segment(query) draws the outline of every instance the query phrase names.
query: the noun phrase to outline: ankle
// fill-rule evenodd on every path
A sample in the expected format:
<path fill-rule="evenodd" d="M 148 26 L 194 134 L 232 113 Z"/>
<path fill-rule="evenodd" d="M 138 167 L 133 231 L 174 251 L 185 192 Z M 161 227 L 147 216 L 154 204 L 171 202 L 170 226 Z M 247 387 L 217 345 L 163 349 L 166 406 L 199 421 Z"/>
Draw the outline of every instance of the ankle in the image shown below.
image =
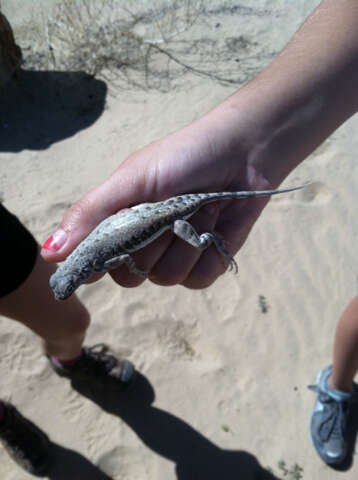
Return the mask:
<path fill-rule="evenodd" d="M 59 339 L 55 341 L 43 340 L 43 350 L 48 357 L 55 358 L 61 362 L 65 362 L 70 361 L 78 357 L 82 354 L 84 340 L 86 334 L 82 333 L 79 335 L 74 335 L 69 339 Z"/>
<path fill-rule="evenodd" d="M 74 347 L 76 348 L 71 348 L 68 350 L 62 346 L 50 344 L 45 344 L 43 349 L 46 356 L 49 357 L 54 358 L 59 361 L 64 363 L 71 362 L 75 359 L 79 358 L 82 354 L 82 344 L 79 346 Z"/>
<path fill-rule="evenodd" d="M 63 367 L 70 367 L 76 365 L 77 362 L 81 359 L 82 355 L 82 351 L 81 350 L 80 354 L 74 357 L 70 358 L 63 359 L 58 357 L 59 356 L 51 356 L 52 361 L 58 366 Z"/>
<path fill-rule="evenodd" d="M 328 387 L 334 390 L 335 390 L 346 393 L 352 393 L 353 391 L 353 381 L 351 382 L 347 382 L 337 381 L 332 375 L 328 380 Z"/>

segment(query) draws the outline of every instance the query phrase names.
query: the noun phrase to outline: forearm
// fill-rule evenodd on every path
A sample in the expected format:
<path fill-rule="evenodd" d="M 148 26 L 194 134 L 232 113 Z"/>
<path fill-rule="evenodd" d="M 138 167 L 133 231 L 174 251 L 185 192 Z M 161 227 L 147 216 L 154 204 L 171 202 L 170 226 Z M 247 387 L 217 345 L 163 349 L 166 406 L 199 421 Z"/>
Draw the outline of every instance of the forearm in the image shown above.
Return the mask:
<path fill-rule="evenodd" d="M 222 143 L 230 156 L 240 154 L 244 148 L 251 163 L 260 169 L 273 186 L 277 185 L 305 158 L 336 129 L 358 110 L 358 0 L 328 0 L 322 2 L 302 26 L 279 56 L 254 80 L 241 89 L 203 119 L 209 126 L 221 124 L 225 127 L 220 134 Z"/>

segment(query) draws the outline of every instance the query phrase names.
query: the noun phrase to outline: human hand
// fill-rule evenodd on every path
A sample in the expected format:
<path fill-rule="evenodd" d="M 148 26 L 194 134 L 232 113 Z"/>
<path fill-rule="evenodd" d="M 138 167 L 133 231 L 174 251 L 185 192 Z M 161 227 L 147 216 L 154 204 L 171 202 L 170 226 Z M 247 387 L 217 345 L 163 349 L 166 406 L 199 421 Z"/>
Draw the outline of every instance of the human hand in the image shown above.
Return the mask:
<path fill-rule="evenodd" d="M 233 151 L 225 147 L 227 139 L 227 131 L 217 131 L 217 113 L 215 122 L 211 115 L 165 138 L 146 147 L 132 155 L 115 171 L 109 179 L 76 203 L 66 212 L 60 227 L 60 233 L 56 233 L 50 241 L 45 244 L 42 253 L 46 260 L 58 262 L 64 260 L 71 251 L 105 218 L 122 209 L 144 202 L 160 201 L 179 194 L 215 191 L 261 190 L 272 188 L 269 183 L 248 161 L 247 153 L 244 148 L 237 148 Z M 226 268 L 214 246 L 204 251 L 197 250 L 168 232 L 154 242 L 135 254 L 134 258 L 138 268 L 149 272 L 149 280 L 160 285 L 172 285 L 178 283 L 190 288 L 202 288 L 211 284 Z M 223 237 L 231 255 L 235 254 L 243 243 L 260 212 L 268 200 L 263 198 L 220 202 L 203 207 L 190 221 L 199 233 L 214 231 Z M 126 265 L 110 272 L 114 280 L 122 286 L 131 287 L 139 285 L 145 279 L 129 272 Z"/>

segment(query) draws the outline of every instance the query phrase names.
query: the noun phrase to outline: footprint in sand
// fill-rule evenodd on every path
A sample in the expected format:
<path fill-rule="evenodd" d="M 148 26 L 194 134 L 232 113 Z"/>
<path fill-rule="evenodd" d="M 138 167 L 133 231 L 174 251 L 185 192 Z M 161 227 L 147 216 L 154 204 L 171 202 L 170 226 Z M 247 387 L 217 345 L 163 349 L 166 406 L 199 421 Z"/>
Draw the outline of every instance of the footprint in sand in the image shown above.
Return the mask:
<path fill-rule="evenodd" d="M 137 315 L 143 312 L 146 312 L 146 306 L 144 303 L 140 302 L 131 302 L 130 304 L 125 307 L 124 316 L 126 319 L 126 321 L 131 321 L 131 320 L 136 318 Z"/>
<path fill-rule="evenodd" d="M 82 399 L 79 394 L 71 389 L 69 389 L 64 393 L 65 401 L 61 409 L 64 414 L 72 423 L 76 423 L 81 416 L 81 412 L 82 412 L 84 408 L 84 404 Z"/>
<path fill-rule="evenodd" d="M 174 358 L 180 358 L 190 360 L 192 360 L 197 354 L 193 345 L 196 336 L 195 331 L 196 327 L 191 325 L 186 325 L 181 321 L 173 322 L 163 322 L 162 327 L 158 331 L 158 339 L 160 343 L 167 351 L 168 355 Z"/>

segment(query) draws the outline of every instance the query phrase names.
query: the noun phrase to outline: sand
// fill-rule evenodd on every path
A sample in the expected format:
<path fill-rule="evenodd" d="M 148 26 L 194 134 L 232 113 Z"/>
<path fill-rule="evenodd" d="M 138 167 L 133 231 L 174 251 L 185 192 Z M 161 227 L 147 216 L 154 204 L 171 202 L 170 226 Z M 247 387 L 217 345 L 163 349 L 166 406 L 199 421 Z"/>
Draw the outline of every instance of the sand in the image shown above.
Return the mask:
<path fill-rule="evenodd" d="M 137 289 L 124 290 L 107 278 L 79 289 L 78 294 L 93 316 L 86 343 L 108 342 L 114 351 L 130 358 L 141 373 L 138 390 L 100 404 L 71 388 L 70 383 L 54 375 L 40 349 L 38 338 L 20 325 L 0 317 L 0 397 L 10 400 L 56 442 L 57 465 L 49 479 L 81 479 L 145 480 L 232 479 L 253 480 L 265 478 L 263 468 L 270 467 L 283 479 L 276 463 L 283 459 L 289 467 L 296 463 L 303 468 L 303 479 L 352 479 L 358 476 L 358 462 L 347 472 L 337 472 L 324 465 L 311 447 L 308 427 L 315 396 L 305 387 L 314 381 L 317 371 L 331 362 L 335 325 L 348 300 L 356 294 L 358 281 L 356 198 L 358 118 L 352 118 L 290 175 L 283 185 L 313 181 L 308 189 L 272 199 L 236 259 L 239 264 L 239 275 L 226 274 L 204 291 L 192 291 L 179 287 L 161 288 L 147 282 Z M 109 175 L 128 154 L 201 116 L 236 90 L 188 73 L 183 83 L 165 93 L 156 91 L 120 91 L 112 96 L 100 80 L 90 92 L 82 91 L 78 103 L 54 117 L 50 92 L 48 106 L 36 112 L 36 127 L 30 119 L 26 93 L 1 128 L 5 147 L 0 149 L 0 192 L 5 205 L 17 214 L 41 244 L 59 223 L 66 208 Z M 250 39 L 264 45 L 268 52 L 278 52 L 318 2 L 262 1 L 242 3 L 246 10 L 209 17 L 203 35 L 237 37 L 243 28 Z M 19 6 L 22 1 L 2 1 L 5 14 L 19 31 L 32 12 Z M 33 478 L 20 470 L 0 448 L 0 478 L 14 480 Z M 27 81 L 44 87 L 57 79 L 47 73 L 27 73 Z M 250 61 L 250 71 L 259 71 L 269 62 L 268 57 L 258 56 Z M 78 110 L 78 118 L 73 115 L 72 107 Z M 246 50 L 237 53 L 245 59 Z M 63 93 L 69 99 L 71 88 Z"/>

